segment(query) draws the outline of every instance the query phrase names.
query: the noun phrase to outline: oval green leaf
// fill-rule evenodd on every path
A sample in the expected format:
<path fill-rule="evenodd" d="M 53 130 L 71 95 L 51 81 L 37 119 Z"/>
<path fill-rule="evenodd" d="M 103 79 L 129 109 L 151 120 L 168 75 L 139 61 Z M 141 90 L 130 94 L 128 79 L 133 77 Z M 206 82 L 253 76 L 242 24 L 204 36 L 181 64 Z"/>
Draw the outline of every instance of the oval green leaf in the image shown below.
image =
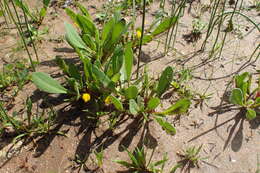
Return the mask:
<path fill-rule="evenodd" d="M 252 109 L 248 108 L 247 111 L 246 116 L 247 120 L 250 120 L 248 121 L 255 119 L 256 117 L 256 112 Z"/>
<path fill-rule="evenodd" d="M 139 113 L 139 107 L 134 99 L 130 99 L 129 102 L 129 110 L 131 114 L 136 115 Z"/>
<path fill-rule="evenodd" d="M 122 111 L 124 110 L 123 106 L 120 100 L 115 97 L 111 95 L 109 96 L 111 100 L 111 101 L 117 110 Z"/>
<path fill-rule="evenodd" d="M 72 26 L 72 25 L 65 22 L 65 27 L 66 31 L 65 38 L 66 40 L 72 47 L 76 49 L 77 48 L 82 49 L 86 49 L 86 45 L 85 44 L 77 32 Z"/>
<path fill-rule="evenodd" d="M 159 117 L 155 118 L 155 119 L 159 125 L 164 129 L 162 130 L 165 130 L 167 134 L 174 135 L 176 134 L 176 130 L 174 126 L 171 125 L 171 124 Z"/>
<path fill-rule="evenodd" d="M 244 101 L 243 94 L 240 88 L 236 88 L 232 90 L 229 100 L 232 104 L 240 105 L 242 106 Z"/>
<path fill-rule="evenodd" d="M 162 112 L 158 113 L 155 114 L 167 115 L 180 114 L 186 113 L 188 110 L 190 106 L 191 102 L 189 99 L 182 99 L 178 101 L 173 105 Z"/>
<path fill-rule="evenodd" d="M 154 110 L 160 103 L 160 99 L 157 97 L 153 97 L 155 98 L 151 98 L 148 103 L 147 105 L 147 109 L 150 110 Z"/>
<path fill-rule="evenodd" d="M 135 99 L 137 97 L 138 93 L 138 88 L 135 86 L 130 86 L 130 87 L 126 89 L 124 93 L 126 98 L 129 99 Z"/>
<path fill-rule="evenodd" d="M 174 25 L 176 22 L 178 18 L 175 16 L 171 17 L 168 17 L 164 19 L 152 33 L 153 37 L 154 36 L 161 34 L 161 33 L 166 31 L 166 30 L 170 29 L 170 27 Z"/>
<path fill-rule="evenodd" d="M 32 75 L 32 80 L 35 85 L 41 90 L 49 93 L 62 94 L 64 93 L 65 94 L 67 93 L 67 89 L 60 85 L 60 83 L 55 80 L 47 74 L 42 72 L 34 72 Z"/>
<path fill-rule="evenodd" d="M 168 66 L 162 73 L 161 77 L 160 77 L 158 85 L 156 91 L 158 97 L 162 97 L 160 96 L 168 89 L 173 78 L 173 71 L 172 67 Z"/>

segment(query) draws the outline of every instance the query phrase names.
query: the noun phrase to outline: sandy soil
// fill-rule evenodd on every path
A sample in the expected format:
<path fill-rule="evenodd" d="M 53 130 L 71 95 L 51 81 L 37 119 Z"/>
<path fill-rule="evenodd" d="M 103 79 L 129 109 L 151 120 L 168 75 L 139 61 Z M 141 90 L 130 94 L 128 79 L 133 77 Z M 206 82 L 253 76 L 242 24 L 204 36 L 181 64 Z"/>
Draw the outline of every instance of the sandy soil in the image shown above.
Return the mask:
<path fill-rule="evenodd" d="M 66 132 L 66 136 L 48 135 L 35 139 L 36 146 L 32 142 L 24 146 L 19 143 L 14 145 L 5 139 L 1 139 L 1 146 L 0 156 L 1 164 L 0 173 L 71 173 L 78 172 L 77 165 L 73 160 L 76 156 L 87 159 L 86 164 L 89 170 L 81 169 L 81 172 L 102 172 L 106 173 L 127 172 L 124 168 L 114 162 L 115 159 L 128 160 L 127 153 L 123 151 L 123 146 L 132 151 L 136 146 L 140 145 L 140 140 L 145 136 L 148 141 L 146 147 L 149 154 L 155 149 L 153 160 L 161 159 L 166 152 L 169 159 L 166 165 L 165 173 L 179 161 L 178 152 L 190 146 L 199 146 L 203 144 L 201 156 L 206 159 L 200 162 L 200 168 L 191 168 L 189 172 L 200 173 L 255 173 L 257 169 L 257 157 L 260 157 L 260 118 L 250 122 L 242 118 L 244 114 L 227 102 L 227 96 L 232 87 L 232 77 L 237 73 L 248 71 L 255 73 L 260 68 L 259 57 L 249 57 L 260 41 L 259 31 L 250 24 L 247 20 L 235 17 L 236 24 L 241 28 L 236 32 L 241 32 L 244 36 L 241 40 L 236 33 L 229 33 L 221 57 L 208 61 L 208 53 L 214 41 L 210 39 L 204 52 L 199 52 L 205 33 L 197 43 L 187 43 L 182 36 L 190 33 L 192 21 L 197 8 L 202 4 L 193 2 L 190 14 L 187 10 L 180 22 L 174 50 L 170 51 L 166 56 L 162 56 L 164 52 L 164 45 L 153 42 L 144 47 L 144 56 L 142 64 L 146 63 L 154 77 L 166 66 L 172 66 L 178 70 L 191 68 L 193 77 L 187 84 L 191 90 L 201 93 L 211 93 L 212 97 L 203 104 L 202 108 L 193 105 L 188 115 L 182 116 L 178 119 L 169 116 L 168 121 L 175 125 L 178 133 L 174 136 L 167 135 L 156 123 L 149 123 L 149 131 L 144 130 L 138 121 L 127 117 L 123 121 L 114 131 L 108 130 L 107 124 L 95 129 L 95 122 L 87 119 L 84 112 L 80 111 L 78 107 L 72 106 L 57 99 L 57 95 L 52 95 L 50 100 L 48 95 L 37 90 L 33 84 L 27 84 L 14 100 L 10 112 L 21 109 L 26 97 L 31 97 L 34 103 L 39 105 L 43 108 L 47 108 L 51 105 L 55 105 L 55 109 L 58 113 L 57 124 L 54 130 Z M 36 43 L 41 63 L 37 71 L 44 71 L 56 77 L 62 76 L 54 61 L 55 56 L 60 56 L 74 62 L 78 62 L 77 56 L 65 41 L 58 41 L 64 36 L 64 21 L 70 21 L 63 9 L 51 6 L 41 28 L 48 27 L 50 32 L 44 36 L 43 41 Z M 10 50 L 17 42 L 18 35 L 12 30 L 7 34 L 0 37 L 0 64 L 15 61 L 20 58 L 26 58 L 26 53 L 22 51 L 16 52 Z M 91 158 L 94 159 L 93 151 L 104 148 L 104 161 L 102 169 L 97 169 Z M 96 14 L 95 4 L 99 8 L 103 2 L 97 0 L 84 2 L 92 15 Z M 255 21 L 260 21 L 260 17 L 256 11 L 252 10 L 248 11 L 242 11 Z M 148 23 L 153 19 L 152 15 L 158 8 L 158 4 L 154 3 L 149 9 L 147 19 Z M 174 98 L 173 96 L 164 100 L 166 108 Z M 201 20 L 207 21 L 209 13 L 205 12 Z M 166 35 L 162 35 L 158 40 L 164 40 Z M 250 1 L 245 1 L 245 6 L 250 5 Z M 44 98 L 48 98 L 48 104 L 46 104 Z M 9 152 L 10 157 L 5 156 L 8 150 Z M 200 2 L 205 4 L 208 2 Z"/>

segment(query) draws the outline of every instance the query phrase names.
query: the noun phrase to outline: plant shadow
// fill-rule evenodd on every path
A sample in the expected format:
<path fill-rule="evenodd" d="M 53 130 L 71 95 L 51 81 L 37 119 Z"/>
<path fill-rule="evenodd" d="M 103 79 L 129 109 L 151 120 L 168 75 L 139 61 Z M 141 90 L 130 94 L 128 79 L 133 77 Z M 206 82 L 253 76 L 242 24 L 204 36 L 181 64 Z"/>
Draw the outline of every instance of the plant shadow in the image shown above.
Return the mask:
<path fill-rule="evenodd" d="M 65 136 L 72 129 L 76 129 L 76 135 L 79 141 L 75 149 L 74 155 L 80 160 L 86 162 L 94 151 L 99 152 L 107 149 L 111 145 L 115 143 L 119 143 L 118 150 L 123 151 L 131 145 L 136 136 L 140 131 L 141 135 L 141 138 L 137 145 L 139 146 L 143 145 L 143 141 L 146 141 L 145 145 L 151 148 L 155 148 L 158 144 L 155 138 L 151 135 L 148 122 L 143 125 L 143 117 L 139 116 L 135 117 L 127 115 L 120 115 L 114 127 L 116 128 L 122 125 L 122 128 L 119 128 L 120 131 L 116 133 L 112 128 L 108 128 L 103 131 L 100 135 L 95 134 L 100 122 L 95 113 L 99 111 L 91 104 L 85 103 L 81 100 L 76 102 L 64 105 L 64 99 L 66 99 L 66 95 L 55 95 L 55 96 L 46 94 L 38 90 L 36 90 L 31 98 L 34 103 L 37 103 L 41 100 L 38 98 L 44 98 L 42 102 L 39 104 L 40 108 L 45 109 L 51 108 L 56 106 L 61 107 L 56 113 L 56 117 L 53 124 L 52 128 L 46 133 L 28 137 L 29 138 L 23 138 L 23 147 L 33 143 L 32 152 L 34 150 L 33 157 L 38 158 L 42 156 L 48 149 L 54 141 L 56 137 L 61 136 Z M 11 143 L 13 138 L 14 137 L 10 137 L 8 141 L 5 138 L 6 143 Z M 85 111 L 87 109 L 92 111 L 93 115 Z"/>

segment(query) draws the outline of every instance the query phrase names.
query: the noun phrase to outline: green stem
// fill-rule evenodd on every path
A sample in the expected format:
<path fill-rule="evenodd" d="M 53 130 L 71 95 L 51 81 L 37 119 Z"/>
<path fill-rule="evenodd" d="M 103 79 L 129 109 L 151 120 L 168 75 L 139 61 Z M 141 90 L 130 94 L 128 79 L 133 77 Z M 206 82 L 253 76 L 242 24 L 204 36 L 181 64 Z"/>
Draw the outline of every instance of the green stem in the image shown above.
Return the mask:
<path fill-rule="evenodd" d="M 37 62 L 38 63 L 39 63 L 39 59 L 38 54 L 36 50 L 36 48 L 33 40 L 31 34 L 29 34 L 29 37 L 31 42 L 36 56 Z M 30 32 L 28 19 L 26 14 L 23 8 L 22 7 L 23 14 L 24 16 L 27 29 L 28 32 Z M 37 29 L 38 31 L 38 28 Z"/>
<path fill-rule="evenodd" d="M 216 13 L 218 6 L 220 2 L 220 0 L 216 1 L 214 1 L 213 8 L 213 12 L 212 10 L 208 26 L 206 37 L 202 45 L 201 50 L 205 50 L 205 47 L 208 39 L 210 35 L 210 30 L 213 30 L 214 25 L 212 25 L 215 18 Z"/>
<path fill-rule="evenodd" d="M 224 39 L 222 41 L 221 48 L 219 54 L 219 58 L 221 56 L 224 45 L 227 35 L 228 32 L 225 32 Z M 237 0 L 233 11 L 230 18 L 229 23 L 232 22 L 233 17 L 235 13 L 238 3 L 238 0 Z"/>
<path fill-rule="evenodd" d="M 218 29 L 215 41 L 210 52 L 210 58 L 212 56 L 215 50 L 216 45 L 218 40 L 221 28 L 222 23 L 223 23 L 224 18 L 223 15 L 220 19 L 219 26 L 218 24 Z M 225 8 L 226 0 L 225 0 L 223 4 L 222 11 L 223 14 L 225 10 Z M 212 25 L 212 30 L 214 27 L 214 25 Z"/>
<path fill-rule="evenodd" d="M 23 31 L 21 25 L 20 27 L 21 22 L 19 18 L 19 16 L 16 9 L 15 5 L 13 1 L 11 1 L 11 3 L 14 9 L 16 17 L 18 21 L 19 25 L 17 23 L 14 17 L 11 12 L 10 8 L 7 2 L 6 1 L 6 0 L 5 1 L 7 5 L 7 6 L 10 16 L 12 19 L 14 23 L 15 24 L 20 36 L 21 36 L 23 44 L 24 44 L 26 51 L 29 57 L 29 58 L 33 71 L 36 71 L 35 68 L 33 61 L 28 48 L 25 40 L 23 35 Z"/>
<path fill-rule="evenodd" d="M 7 17 L 5 13 L 5 9 L 3 3 L 2 5 L 2 1 L 0 1 L 0 8 L 3 12 L 3 16 L 8 29 L 10 29 L 8 22 Z"/>
<path fill-rule="evenodd" d="M 143 9 L 142 24 L 142 32 L 140 40 L 139 51 L 138 57 L 137 68 L 137 78 L 139 77 L 140 63 L 141 56 L 142 50 L 142 45 L 144 32 L 145 22 L 145 14 L 146 4 L 146 0 L 143 0 Z"/>

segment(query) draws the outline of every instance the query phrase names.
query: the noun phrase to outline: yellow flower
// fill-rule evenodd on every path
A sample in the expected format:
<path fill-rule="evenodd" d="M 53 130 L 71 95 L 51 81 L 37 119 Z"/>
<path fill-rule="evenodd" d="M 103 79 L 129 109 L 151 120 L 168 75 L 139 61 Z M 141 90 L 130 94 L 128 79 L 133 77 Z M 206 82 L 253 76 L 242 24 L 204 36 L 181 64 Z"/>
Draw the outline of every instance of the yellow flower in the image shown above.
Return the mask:
<path fill-rule="evenodd" d="M 90 94 L 89 93 L 84 93 L 82 96 L 82 100 L 83 98 L 84 102 L 88 102 L 91 98 Z"/>
<path fill-rule="evenodd" d="M 105 100 L 104 99 L 105 104 L 110 104 L 111 103 L 111 99 L 110 96 L 107 96 Z"/>
<path fill-rule="evenodd" d="M 137 30 L 136 35 L 138 39 L 140 39 L 142 34 L 140 30 Z"/>

